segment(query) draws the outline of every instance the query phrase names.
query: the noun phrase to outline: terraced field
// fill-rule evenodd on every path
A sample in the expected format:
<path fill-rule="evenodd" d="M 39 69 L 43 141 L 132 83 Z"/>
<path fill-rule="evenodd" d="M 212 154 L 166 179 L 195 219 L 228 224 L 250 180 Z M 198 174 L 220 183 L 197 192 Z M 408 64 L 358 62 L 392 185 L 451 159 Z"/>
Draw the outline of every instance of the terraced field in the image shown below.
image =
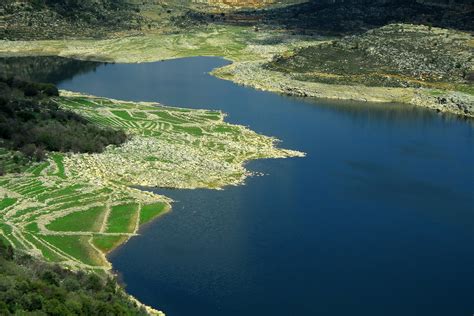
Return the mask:
<path fill-rule="evenodd" d="M 64 92 L 55 101 L 62 107 L 72 110 L 100 125 L 126 130 L 130 136 L 130 141 L 119 147 L 109 147 L 101 154 L 51 153 L 47 161 L 33 164 L 22 173 L 10 174 L 0 177 L 0 237 L 18 249 L 53 262 L 60 262 L 73 268 L 81 268 L 106 270 L 111 267 L 105 256 L 108 252 L 138 233 L 140 225 L 152 220 L 169 209 L 171 200 L 136 188 L 142 186 L 185 188 L 220 188 L 224 186 L 241 184 L 250 173 L 241 165 L 249 159 L 303 156 L 299 152 L 275 148 L 275 139 L 257 134 L 245 127 L 224 123 L 224 114 L 214 111 L 171 108 L 157 104 L 125 102 Z"/>

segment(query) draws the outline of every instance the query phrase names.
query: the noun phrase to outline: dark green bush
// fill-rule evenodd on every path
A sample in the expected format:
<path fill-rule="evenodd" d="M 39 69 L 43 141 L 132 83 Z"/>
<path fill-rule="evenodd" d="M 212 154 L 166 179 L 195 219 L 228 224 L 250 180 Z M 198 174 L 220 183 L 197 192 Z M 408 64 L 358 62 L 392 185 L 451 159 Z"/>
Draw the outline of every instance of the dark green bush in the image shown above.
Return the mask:
<path fill-rule="evenodd" d="M 147 315 L 146 311 L 130 300 L 114 279 L 110 276 L 81 271 L 75 272 L 64 269 L 56 265 L 48 264 L 26 255 L 15 255 L 13 249 L 6 246 L 0 239 L 0 315 L 56 315 L 60 316 L 67 315 Z"/>
<path fill-rule="evenodd" d="M 0 130 L 1 146 L 20 151 L 26 156 L 41 161 L 45 156 L 45 151 L 78 152 L 85 152 L 89 153 L 102 152 L 107 145 L 119 145 L 126 141 L 127 137 L 123 131 L 100 127 L 73 112 L 59 108 L 50 98 L 59 94 L 57 88 L 51 84 L 29 83 L 14 78 L 0 79 L 0 88 L 4 91 L 0 100 Z M 21 91 L 25 97 L 19 97 Z"/>

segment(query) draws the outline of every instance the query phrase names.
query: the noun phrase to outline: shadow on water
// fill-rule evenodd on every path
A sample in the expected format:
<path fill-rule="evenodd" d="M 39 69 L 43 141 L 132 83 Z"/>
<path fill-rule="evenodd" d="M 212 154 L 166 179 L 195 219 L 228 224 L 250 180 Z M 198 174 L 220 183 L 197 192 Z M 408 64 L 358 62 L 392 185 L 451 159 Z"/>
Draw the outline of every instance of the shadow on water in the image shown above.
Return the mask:
<path fill-rule="evenodd" d="M 70 79 L 79 74 L 93 71 L 100 65 L 104 65 L 104 63 L 91 61 L 82 61 L 66 58 L 54 56 L 45 56 L 41 57 L 16 57 L 0 58 L 0 76 L 7 77 L 13 76 L 28 81 L 55 83 Z"/>

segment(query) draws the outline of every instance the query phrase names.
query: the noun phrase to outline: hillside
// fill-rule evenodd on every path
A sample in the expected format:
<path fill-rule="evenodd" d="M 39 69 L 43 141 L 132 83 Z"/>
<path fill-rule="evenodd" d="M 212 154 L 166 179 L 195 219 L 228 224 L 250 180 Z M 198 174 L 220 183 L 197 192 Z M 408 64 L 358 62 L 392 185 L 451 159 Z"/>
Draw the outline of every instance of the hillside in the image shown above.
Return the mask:
<path fill-rule="evenodd" d="M 448 1 L 440 0 L 387 0 L 379 1 L 357 0 L 316 0 L 312 1 L 290 0 L 176 0 L 167 2 L 152 0 L 100 0 L 96 1 L 62 0 L 5 0 L 0 5 L 0 39 L 18 40 L 72 38 L 99 38 L 141 34 L 149 32 L 157 32 L 172 33 L 203 26 L 207 24 L 246 25 L 276 29 L 298 34 L 322 34 L 335 35 L 359 33 L 391 23 L 404 23 L 421 24 L 470 31 L 474 30 L 474 6 L 467 0 Z"/>
<path fill-rule="evenodd" d="M 55 265 L 45 263 L 29 256 L 14 252 L 12 248 L 4 245 L 0 239 L 0 315 L 148 315 L 146 308 L 138 306 L 136 302 L 132 301 L 112 277 L 88 272 L 73 272 Z"/>
<path fill-rule="evenodd" d="M 361 84 L 369 86 L 402 87 L 426 87 L 459 89 L 463 90 L 474 83 L 474 61 L 472 57 L 472 44 L 470 34 L 436 28 L 403 24 L 392 24 L 384 27 L 372 30 L 358 36 L 349 36 L 342 39 L 320 45 L 300 49 L 290 56 L 276 56 L 273 61 L 266 65 L 267 69 L 290 73 L 300 80 L 330 83 L 351 84 Z"/>
<path fill-rule="evenodd" d="M 435 6 L 430 3 L 423 3 L 413 0 L 386 0 L 380 1 L 358 0 L 325 0 L 319 1 L 315 0 L 293 5 L 270 9 L 253 11 L 245 10 L 233 12 L 222 18 L 222 22 L 233 22 L 252 21 L 267 27 L 283 29 L 296 34 L 318 35 L 325 34 L 334 35 L 362 33 L 370 29 L 393 23 L 401 23 L 422 24 L 468 31 L 474 31 L 474 6 L 466 1 L 461 4 L 453 4 L 449 6 Z"/>
<path fill-rule="evenodd" d="M 46 159 L 49 152 L 86 152 L 90 153 L 101 152 L 109 145 L 119 145 L 126 141 L 127 137 L 124 132 L 108 128 L 101 128 L 73 112 L 59 108 L 57 104 L 53 102 L 51 98 L 59 95 L 57 88 L 52 84 L 34 83 L 11 77 L 9 78 L 0 78 L 0 174 L 2 175 L 7 172 L 20 172 L 34 161 L 38 162 Z"/>
<path fill-rule="evenodd" d="M 72 37 L 103 37 L 112 32 L 136 30 L 140 28 L 143 18 L 137 13 L 137 9 L 123 0 L 114 1 L 110 0 L 56 0 L 3 0 L 0 5 L 0 14 L 3 26 L 0 30 L 0 39 L 34 39 Z"/>

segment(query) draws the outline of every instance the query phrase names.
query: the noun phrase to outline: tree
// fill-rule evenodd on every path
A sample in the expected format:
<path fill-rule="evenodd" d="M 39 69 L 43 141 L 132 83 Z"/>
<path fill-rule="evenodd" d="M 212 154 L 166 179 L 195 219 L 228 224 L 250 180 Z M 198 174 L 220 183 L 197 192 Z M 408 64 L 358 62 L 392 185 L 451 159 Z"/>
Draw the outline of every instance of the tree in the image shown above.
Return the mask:
<path fill-rule="evenodd" d="M 0 239 L 0 254 L 1 258 L 3 258 L 7 260 L 13 260 L 14 256 L 14 251 L 12 246 L 11 245 L 7 245 L 2 241 Z"/>
<path fill-rule="evenodd" d="M 21 152 L 28 157 L 30 157 L 30 158 L 34 156 L 37 150 L 36 145 L 30 143 L 30 144 L 25 145 L 21 148 Z"/>
<path fill-rule="evenodd" d="M 37 87 L 33 84 L 27 84 L 24 89 L 24 95 L 28 97 L 30 97 L 37 96 L 39 93 L 39 91 Z"/>

